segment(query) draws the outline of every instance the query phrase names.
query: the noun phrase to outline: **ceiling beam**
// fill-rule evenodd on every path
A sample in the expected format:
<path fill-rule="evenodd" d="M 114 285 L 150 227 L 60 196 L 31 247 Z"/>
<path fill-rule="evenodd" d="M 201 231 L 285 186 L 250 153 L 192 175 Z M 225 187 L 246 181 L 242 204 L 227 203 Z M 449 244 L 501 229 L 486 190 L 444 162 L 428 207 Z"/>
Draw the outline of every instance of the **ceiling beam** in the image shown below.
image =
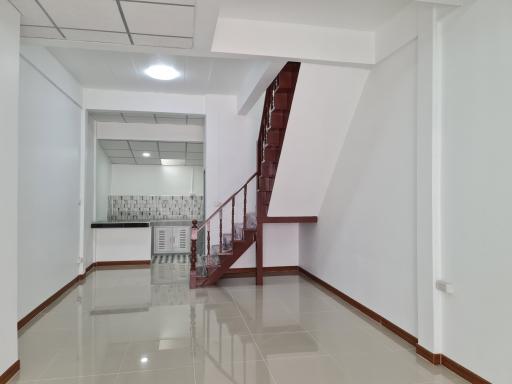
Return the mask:
<path fill-rule="evenodd" d="M 374 64 L 374 33 L 372 32 L 278 22 L 274 22 L 220 17 L 218 20 L 211 48 L 212 52 L 227 54 L 237 54 L 255 56 L 264 56 L 274 58 L 284 58 L 285 60 L 308 61 L 312 60 L 319 63 Z"/>
<path fill-rule="evenodd" d="M 461 0 L 416 0 L 416 2 L 424 3 L 428 3 L 436 5 L 456 6 L 461 6 L 463 5 L 463 1 Z"/>

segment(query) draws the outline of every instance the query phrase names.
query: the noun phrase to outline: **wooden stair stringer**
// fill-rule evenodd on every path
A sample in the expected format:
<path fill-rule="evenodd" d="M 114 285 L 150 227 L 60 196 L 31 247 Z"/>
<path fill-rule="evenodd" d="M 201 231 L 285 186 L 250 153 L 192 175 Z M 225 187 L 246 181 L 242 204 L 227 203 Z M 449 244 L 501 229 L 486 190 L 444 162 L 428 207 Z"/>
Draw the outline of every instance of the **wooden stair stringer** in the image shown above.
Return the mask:
<path fill-rule="evenodd" d="M 215 269 L 210 272 L 206 278 L 201 282 L 199 286 L 205 287 L 206 286 L 214 285 L 235 262 L 241 257 L 251 246 L 256 241 L 255 236 L 241 240 L 235 240 L 233 243 L 233 249 L 232 253 L 228 254 L 223 254 L 220 257 L 220 265 Z"/>

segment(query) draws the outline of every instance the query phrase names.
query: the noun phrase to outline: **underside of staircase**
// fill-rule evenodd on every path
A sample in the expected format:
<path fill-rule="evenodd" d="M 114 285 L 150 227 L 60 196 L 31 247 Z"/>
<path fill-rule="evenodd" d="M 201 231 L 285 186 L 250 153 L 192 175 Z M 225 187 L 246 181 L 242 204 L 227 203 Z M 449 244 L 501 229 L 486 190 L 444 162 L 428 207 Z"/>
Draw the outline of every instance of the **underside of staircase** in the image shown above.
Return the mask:
<path fill-rule="evenodd" d="M 300 65 L 300 63 L 288 62 L 269 86 L 266 91 L 257 150 L 257 172 L 210 216 L 204 222 L 199 224 L 194 220 L 191 235 L 191 260 L 190 287 L 194 288 L 214 285 L 251 246 L 256 242 L 257 284 L 263 284 L 263 257 L 262 253 L 263 235 L 263 223 L 268 222 L 298 222 L 293 219 L 288 221 L 288 218 L 268 218 L 267 215 L 284 139 Z M 249 187 L 256 187 L 256 213 L 247 213 L 247 192 Z M 242 223 L 235 222 L 235 207 L 239 209 L 243 206 Z M 229 226 L 225 225 L 227 212 L 231 214 L 228 220 Z M 236 203 L 237 199 L 243 198 L 243 203 Z M 216 237 L 214 242 L 211 237 Z"/>

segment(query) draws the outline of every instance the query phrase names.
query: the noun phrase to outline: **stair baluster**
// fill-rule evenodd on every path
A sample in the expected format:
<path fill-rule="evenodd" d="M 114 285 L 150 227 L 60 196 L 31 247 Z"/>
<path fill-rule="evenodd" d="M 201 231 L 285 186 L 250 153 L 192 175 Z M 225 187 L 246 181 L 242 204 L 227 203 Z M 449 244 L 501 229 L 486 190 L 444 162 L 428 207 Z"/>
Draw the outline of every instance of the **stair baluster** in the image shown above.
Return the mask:
<path fill-rule="evenodd" d="M 219 212 L 219 253 L 221 253 L 223 249 L 223 233 L 222 235 L 223 229 L 223 213 L 222 206 Z"/>
<path fill-rule="evenodd" d="M 243 234 L 245 240 L 245 232 L 247 228 L 247 185 L 245 185 L 244 188 L 244 200 L 243 219 Z"/>
<path fill-rule="evenodd" d="M 193 222 L 191 237 L 191 256 L 190 287 L 193 288 L 215 284 L 237 259 L 243 255 L 247 250 L 256 240 L 256 230 L 252 226 L 248 229 L 249 223 L 247 216 L 247 194 L 248 184 L 254 180 L 257 184 L 257 172 L 248 179 L 246 183 L 233 194 L 202 223 L 198 226 L 197 221 Z M 196 272 L 197 256 L 197 244 L 196 242 L 198 233 L 204 229 L 207 232 L 204 234 L 206 246 L 204 253 L 200 255 L 204 261 L 205 276 L 197 276 Z M 237 206 L 236 202 L 237 196 L 243 192 L 244 194 L 244 203 L 243 210 L 244 214 L 243 223 L 240 223 L 240 228 L 244 228 L 242 236 L 235 239 L 237 227 L 235 220 L 235 210 Z M 216 244 L 211 245 L 211 225 L 217 214 L 219 217 L 219 248 L 217 251 L 219 258 L 217 263 L 214 257 Z M 227 233 L 225 241 L 223 232 L 224 222 L 223 214 L 227 207 L 231 202 L 231 247 L 228 240 L 229 235 Z"/>
<path fill-rule="evenodd" d="M 198 229 L 197 224 L 197 220 L 193 220 L 192 222 L 191 237 L 191 255 L 190 260 L 191 264 L 190 283 L 190 288 L 195 288 L 196 286 L 196 274 L 197 276 L 196 268 L 197 254 L 197 250 L 196 246 Z"/>
<path fill-rule="evenodd" d="M 208 222 L 207 225 L 207 256 L 206 267 L 212 265 L 211 256 L 211 252 L 210 247 L 211 249 L 210 240 L 210 222 Z"/>
<path fill-rule="evenodd" d="M 232 198 L 232 203 L 231 222 L 231 235 L 232 249 L 234 248 L 235 232 L 235 197 Z"/>

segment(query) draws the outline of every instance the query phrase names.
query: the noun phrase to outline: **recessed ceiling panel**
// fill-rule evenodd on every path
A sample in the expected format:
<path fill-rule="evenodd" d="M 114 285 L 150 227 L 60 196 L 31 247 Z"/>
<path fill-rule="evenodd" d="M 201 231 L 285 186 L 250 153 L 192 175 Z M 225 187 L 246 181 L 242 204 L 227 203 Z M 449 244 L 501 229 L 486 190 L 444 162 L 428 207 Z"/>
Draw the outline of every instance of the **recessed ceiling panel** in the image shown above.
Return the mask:
<path fill-rule="evenodd" d="M 186 157 L 186 153 L 184 152 L 173 152 L 161 151 L 160 154 L 160 158 L 171 159 L 185 159 Z"/>
<path fill-rule="evenodd" d="M 129 150 L 128 142 L 124 140 L 99 140 L 100 145 L 103 149 L 107 150 L 111 149 L 116 150 Z"/>
<path fill-rule="evenodd" d="M 111 161 L 113 164 L 136 164 L 135 159 L 133 158 L 122 158 L 113 157 L 112 156 Z"/>
<path fill-rule="evenodd" d="M 185 152 L 186 150 L 186 143 L 176 143 L 164 142 L 160 142 L 158 143 L 160 152 Z"/>
<path fill-rule="evenodd" d="M 136 163 L 139 165 L 161 165 L 161 161 L 160 158 L 136 158 Z"/>
<path fill-rule="evenodd" d="M 128 35 L 125 33 L 116 32 L 94 31 L 89 30 L 69 29 L 62 29 L 63 32 L 68 40 L 79 41 L 99 42 L 104 43 L 127 44 L 127 45 L 131 44 Z"/>
<path fill-rule="evenodd" d="M 130 33 L 172 36 L 192 37 L 194 32 L 194 6 L 170 5 L 166 4 L 120 1 Z"/>
<path fill-rule="evenodd" d="M 21 26 L 21 37 L 30 38 L 34 38 L 57 39 L 63 39 L 62 37 L 56 28 L 49 27 L 27 26 Z"/>
<path fill-rule="evenodd" d="M 187 152 L 186 156 L 187 160 L 194 160 L 203 159 L 203 154 L 202 152 L 198 153 L 191 152 Z"/>
<path fill-rule="evenodd" d="M 132 34 L 132 38 L 135 45 L 148 46 L 160 47 L 189 49 L 193 47 L 193 39 L 191 38 L 170 37 L 150 35 Z"/>
<path fill-rule="evenodd" d="M 85 88 L 93 88 L 140 91 L 193 94 L 235 94 L 240 91 L 240 86 L 246 79 L 254 63 L 260 60 L 250 59 L 234 59 L 197 57 L 178 55 L 168 55 L 163 52 L 157 55 L 137 52 L 121 52 L 110 50 L 96 50 L 55 47 L 48 50 L 64 65 Z M 157 62 L 170 65 L 182 73 L 182 76 L 172 81 L 157 81 L 145 75 L 143 70 Z M 189 124 L 196 121 L 189 118 Z M 171 117 L 161 113 L 162 117 Z"/>
<path fill-rule="evenodd" d="M 188 121 L 188 125 L 193 126 L 201 127 L 204 126 L 204 118 L 189 118 Z"/>
<path fill-rule="evenodd" d="M 155 124 L 154 114 L 131 114 L 123 113 L 123 115 L 127 123 L 151 124 Z"/>
<path fill-rule="evenodd" d="M 186 165 L 195 166 L 202 166 L 203 164 L 203 160 L 193 159 L 187 159 L 186 161 Z"/>
<path fill-rule="evenodd" d="M 182 125 L 186 125 L 186 119 L 185 117 L 181 118 L 175 117 L 166 117 L 158 116 L 157 114 L 156 119 L 158 124 L 165 124 Z"/>
<path fill-rule="evenodd" d="M 125 29 L 116 1 L 112 0 L 38 0 L 41 4 L 60 28 L 71 28 L 97 30 L 110 31 L 125 32 Z"/>
<path fill-rule="evenodd" d="M 133 150 L 133 153 L 136 158 L 159 158 L 159 154 L 158 151 L 152 151 L 146 150 L 148 151 L 140 150 Z M 148 154 L 149 152 L 149 156 L 144 156 L 144 154 Z"/>
<path fill-rule="evenodd" d="M 156 142 L 146 141 L 130 141 L 130 147 L 135 151 L 152 151 L 156 152 L 158 151 L 158 147 Z"/>
<path fill-rule="evenodd" d="M 21 20 L 21 25 L 44 26 L 53 26 L 50 20 L 46 15 L 41 8 L 36 2 L 35 0 L 10 0 L 11 3 L 20 11 L 22 15 Z"/>
<path fill-rule="evenodd" d="M 115 113 L 109 112 L 99 112 L 97 113 L 93 113 L 90 115 L 91 119 L 92 119 L 99 122 L 114 122 L 123 123 L 125 122 L 120 113 L 116 112 Z"/>
<path fill-rule="evenodd" d="M 187 152 L 197 152 L 195 153 L 201 152 L 202 154 L 203 150 L 203 144 L 201 143 L 187 143 Z"/>
<path fill-rule="evenodd" d="M 131 151 L 129 150 L 113 149 L 104 150 L 106 151 L 104 152 L 110 157 L 133 157 L 133 155 Z"/>
<path fill-rule="evenodd" d="M 196 4 L 196 0 L 157 0 L 159 1 L 153 0 L 122 0 L 125 1 L 132 1 L 144 3 L 154 3 L 156 2 L 165 4 L 180 5 L 190 5 L 192 6 Z"/>

